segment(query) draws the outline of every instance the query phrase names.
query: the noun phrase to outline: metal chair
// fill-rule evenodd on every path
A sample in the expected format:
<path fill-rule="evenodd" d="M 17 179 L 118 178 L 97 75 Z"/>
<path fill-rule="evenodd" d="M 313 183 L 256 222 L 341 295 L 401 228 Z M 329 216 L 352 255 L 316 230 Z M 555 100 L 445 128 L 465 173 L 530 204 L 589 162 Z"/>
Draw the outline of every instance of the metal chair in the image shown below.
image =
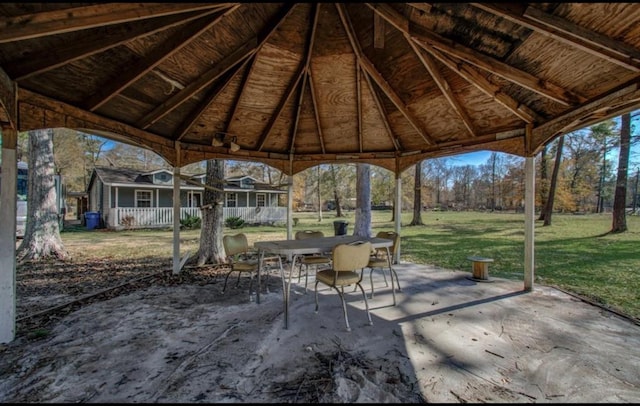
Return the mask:
<path fill-rule="evenodd" d="M 401 291 L 397 273 L 389 263 L 393 263 L 395 256 L 400 245 L 400 236 L 398 233 L 391 231 L 381 231 L 376 234 L 376 238 L 382 238 L 392 240 L 394 244 L 389 249 L 388 253 L 391 255 L 391 259 L 387 257 L 387 248 L 377 248 L 374 253 L 370 258 L 366 268 L 370 268 L 371 298 L 374 296 L 374 287 L 372 274 L 375 269 L 381 270 L 384 278 L 385 285 L 389 286 L 385 274 L 385 269 L 389 269 L 391 278 L 395 277 L 397 285 L 397 290 Z"/>
<path fill-rule="evenodd" d="M 315 254 L 309 254 L 300 256 L 300 265 L 298 275 L 298 284 L 301 280 L 302 271 L 303 265 L 305 272 L 305 288 L 307 287 L 308 279 L 308 269 L 310 265 L 315 266 L 316 273 L 321 266 L 329 266 L 331 263 L 331 258 L 330 256 Z M 295 240 L 300 240 L 310 238 L 319 238 L 324 237 L 324 233 L 320 231 L 306 230 L 302 230 L 295 233 Z"/>
<path fill-rule="evenodd" d="M 257 273 L 259 266 L 259 261 L 253 252 L 251 252 L 248 243 L 246 235 L 243 232 L 235 235 L 227 235 L 223 237 L 223 244 L 227 260 L 231 267 L 231 269 L 226 275 L 222 293 L 224 293 L 226 289 L 228 279 L 232 272 L 238 272 L 238 278 L 236 284 L 236 288 L 239 284 L 241 273 L 250 273 L 249 295 L 251 300 L 251 291 L 254 273 Z"/>
<path fill-rule="evenodd" d="M 346 304 L 344 297 L 344 287 L 354 284 L 362 291 L 364 301 L 369 325 L 373 325 L 365 292 L 361 284 L 364 266 L 366 267 L 371 253 L 372 247 L 370 242 L 358 242 L 350 244 L 340 244 L 334 247 L 332 251 L 332 268 L 316 272 L 315 293 L 315 312 L 318 313 L 318 284 L 323 283 L 336 290 L 340 297 L 347 331 L 351 331 L 348 319 Z"/>

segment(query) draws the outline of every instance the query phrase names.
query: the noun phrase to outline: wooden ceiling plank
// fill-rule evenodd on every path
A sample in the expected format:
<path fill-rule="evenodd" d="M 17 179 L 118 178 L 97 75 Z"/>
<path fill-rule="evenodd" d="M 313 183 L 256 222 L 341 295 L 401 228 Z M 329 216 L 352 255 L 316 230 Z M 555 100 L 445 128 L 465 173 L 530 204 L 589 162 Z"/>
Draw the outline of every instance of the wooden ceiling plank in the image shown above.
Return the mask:
<path fill-rule="evenodd" d="M 309 75 L 309 69 L 317 32 L 317 28 L 319 17 L 319 13 L 321 4 L 316 2 L 315 7 L 311 7 L 311 18 L 312 24 L 309 35 L 306 50 L 305 72 L 300 89 L 297 108 L 292 127 L 289 146 L 288 150 L 292 156 L 295 152 L 295 140 L 300 117 L 300 115 L 303 103 L 304 95 Z"/>
<path fill-rule="evenodd" d="M 252 59 L 248 58 L 242 63 L 237 65 L 229 71 L 226 77 L 219 83 L 214 86 L 207 94 L 204 100 L 183 120 L 176 132 L 177 135 L 175 139 L 176 141 L 180 141 L 187 133 L 204 112 L 215 100 L 220 93 L 227 87 L 238 72 Z"/>
<path fill-rule="evenodd" d="M 134 24 L 126 24 L 115 26 L 106 37 L 103 32 L 88 32 L 78 41 L 73 41 L 48 52 L 46 56 L 40 54 L 34 55 L 30 54 L 18 60 L 8 62 L 6 66 L 7 72 L 18 81 L 26 79 L 34 75 L 46 72 L 72 62 L 107 50 L 139 38 L 159 32 L 193 20 L 211 12 L 210 10 L 200 11 L 168 16 L 155 19 L 141 21 Z"/>
<path fill-rule="evenodd" d="M 523 4 L 516 10 L 510 5 L 498 3 L 469 3 L 473 6 L 544 35 L 548 36 L 565 44 L 582 50 L 590 54 L 636 72 L 640 70 L 640 51 L 625 44 L 578 26 L 563 19 L 545 13 L 540 10 L 529 7 L 525 10 Z"/>
<path fill-rule="evenodd" d="M 217 64 L 211 69 L 203 74 L 195 81 L 191 83 L 179 92 L 158 106 L 139 121 L 138 126 L 145 129 L 167 114 L 229 70 L 255 53 L 257 49 L 255 37 L 248 41 L 230 55 Z"/>
<path fill-rule="evenodd" d="M 429 54 L 425 54 L 405 33 L 405 37 L 412 49 L 431 76 L 445 98 L 453 109 L 461 119 L 471 136 L 475 136 L 476 135 L 470 118 L 454 94 L 449 84 L 442 75 L 438 67 L 432 57 Z"/>
<path fill-rule="evenodd" d="M 410 24 L 409 20 L 387 5 L 374 4 L 366 3 L 369 7 L 403 33 L 409 35 L 412 39 L 423 42 L 438 49 L 503 78 L 511 82 L 535 92 L 565 106 L 575 105 L 584 102 L 585 98 L 546 80 L 543 80 L 503 62 L 443 37 L 422 27 Z"/>
<path fill-rule="evenodd" d="M 541 121 L 541 117 L 531 109 L 501 91 L 500 87 L 496 85 L 471 66 L 462 61 L 458 62 L 453 60 L 448 56 L 436 49 L 421 42 L 415 42 L 421 47 L 443 63 L 450 69 L 457 73 L 470 83 L 502 105 L 525 122 L 530 123 L 536 121 Z"/>
<path fill-rule="evenodd" d="M 524 16 L 529 19 L 561 32 L 567 36 L 585 41 L 596 47 L 613 52 L 636 61 L 640 61 L 640 50 L 624 43 L 580 26 L 560 17 L 549 14 L 529 5 L 525 11 Z"/>
<path fill-rule="evenodd" d="M 202 17 L 178 32 L 174 35 L 155 47 L 146 57 L 139 60 L 121 70 L 117 78 L 111 78 L 100 87 L 100 91 L 94 94 L 83 104 L 87 110 L 94 111 L 99 108 L 140 78 L 179 51 L 223 19 L 227 15 L 237 9 L 240 5 L 237 5 L 213 16 L 208 16 Z"/>
<path fill-rule="evenodd" d="M 199 10 L 225 8 L 234 3 L 220 3 L 216 4 L 206 3 L 105 3 L 88 6 L 75 7 L 0 19 L 0 43 L 30 39 L 50 35 L 133 21 L 139 21 L 145 19 Z"/>
<path fill-rule="evenodd" d="M 384 49 L 385 31 L 385 21 L 382 17 L 375 13 L 374 14 L 374 19 L 373 23 L 374 31 L 374 48 L 379 49 Z"/>
<path fill-rule="evenodd" d="M 406 3 L 410 6 L 424 12 L 428 13 L 430 12 L 432 7 L 431 3 Z"/>
<path fill-rule="evenodd" d="M 362 75 L 361 68 L 356 64 L 356 84 L 357 116 L 357 121 L 358 127 L 357 131 L 358 135 L 359 153 L 363 153 L 363 135 L 362 131 L 363 125 L 362 102 L 362 85 L 361 87 Z"/>

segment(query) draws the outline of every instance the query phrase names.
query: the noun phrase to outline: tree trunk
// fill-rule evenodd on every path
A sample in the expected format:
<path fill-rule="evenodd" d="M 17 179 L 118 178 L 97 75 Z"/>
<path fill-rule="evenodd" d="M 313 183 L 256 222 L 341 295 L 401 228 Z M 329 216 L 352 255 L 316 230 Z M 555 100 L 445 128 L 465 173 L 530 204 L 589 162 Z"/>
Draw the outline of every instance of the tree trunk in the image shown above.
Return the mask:
<path fill-rule="evenodd" d="M 17 261 L 32 260 L 42 260 L 50 258 L 65 259 L 69 257 L 60 236 L 60 219 L 57 207 L 55 180 L 55 172 L 53 152 L 53 129 L 29 131 L 29 139 L 28 162 L 29 167 L 28 178 L 27 216 L 28 220 L 26 224 L 25 235 L 16 253 Z"/>
<path fill-rule="evenodd" d="M 543 208 L 545 205 L 545 198 L 548 194 L 548 190 L 547 183 L 548 179 L 547 162 L 547 150 L 549 146 L 545 145 L 541 152 L 540 169 L 540 189 L 539 187 L 540 195 L 540 200 Z M 543 221 L 545 218 L 545 210 L 541 210 L 538 220 Z"/>
<path fill-rule="evenodd" d="M 200 241 L 197 264 L 202 265 L 206 263 L 220 263 L 225 262 L 225 255 L 222 242 L 224 221 L 223 216 L 223 212 L 224 194 L 223 190 L 224 174 L 224 160 L 219 160 L 213 159 L 207 161 L 206 178 L 206 185 L 203 197 L 202 217 Z"/>
<path fill-rule="evenodd" d="M 330 165 L 331 170 L 333 183 L 333 189 L 334 199 L 336 207 L 336 217 L 343 217 L 343 216 L 340 199 L 337 188 L 338 183 L 335 169 L 334 165 Z"/>
<path fill-rule="evenodd" d="M 370 182 L 370 164 L 356 164 L 357 177 L 356 180 L 357 197 L 355 217 L 354 235 L 365 237 L 372 237 L 371 222 L 371 205 Z"/>
<path fill-rule="evenodd" d="M 627 231 L 626 216 L 626 211 L 627 177 L 630 149 L 630 113 L 625 113 L 621 118 L 620 143 L 619 158 L 613 208 L 612 233 L 618 233 Z"/>
<path fill-rule="evenodd" d="M 414 194 L 413 218 L 409 226 L 425 225 L 422 221 L 421 216 L 422 198 L 421 200 L 422 161 L 415 164 Z"/>
<path fill-rule="evenodd" d="M 555 161 L 549 188 L 548 198 L 543 210 L 544 212 L 544 221 L 543 225 L 547 226 L 551 225 L 551 220 L 553 208 L 555 194 L 557 185 L 557 180 L 559 172 L 562 155 L 564 139 L 564 136 L 560 136 L 558 141 Z"/>

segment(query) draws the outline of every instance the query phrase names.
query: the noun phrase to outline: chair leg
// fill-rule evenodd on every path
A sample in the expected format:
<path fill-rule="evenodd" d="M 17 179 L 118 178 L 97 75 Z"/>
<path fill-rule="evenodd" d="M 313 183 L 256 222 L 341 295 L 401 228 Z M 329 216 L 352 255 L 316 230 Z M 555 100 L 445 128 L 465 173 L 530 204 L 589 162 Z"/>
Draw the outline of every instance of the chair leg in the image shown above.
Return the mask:
<path fill-rule="evenodd" d="M 359 283 L 355 284 L 361 289 L 363 297 L 365 304 L 366 312 L 369 323 L 369 325 L 373 325 L 373 323 L 370 315 L 369 308 L 365 292 L 361 284 Z"/>
<path fill-rule="evenodd" d="M 249 298 L 251 302 L 252 300 L 252 291 L 253 277 L 253 272 L 250 272 L 250 276 L 249 291 Z"/>
<path fill-rule="evenodd" d="M 319 312 L 318 311 L 318 285 L 319 281 L 316 281 L 315 286 L 315 313 Z"/>
<path fill-rule="evenodd" d="M 348 319 L 346 303 L 344 297 L 344 290 L 343 286 L 341 290 L 334 286 L 333 288 L 337 291 L 340 297 L 342 303 L 343 313 L 346 325 L 346 329 L 349 333 L 351 331 Z"/>
<path fill-rule="evenodd" d="M 224 287 L 223 285 L 222 293 L 224 293 L 226 289 L 227 285 L 227 282 L 229 277 L 233 271 L 233 270 L 228 272 L 225 278 Z"/>
<path fill-rule="evenodd" d="M 391 276 L 393 278 L 395 274 L 396 283 L 397 285 L 397 289 L 395 289 L 399 292 L 401 292 L 401 289 L 397 273 L 394 268 L 390 268 Z"/>
<path fill-rule="evenodd" d="M 241 274 L 243 272 L 238 272 L 238 275 L 236 284 L 236 288 L 240 286 L 239 285 Z"/>

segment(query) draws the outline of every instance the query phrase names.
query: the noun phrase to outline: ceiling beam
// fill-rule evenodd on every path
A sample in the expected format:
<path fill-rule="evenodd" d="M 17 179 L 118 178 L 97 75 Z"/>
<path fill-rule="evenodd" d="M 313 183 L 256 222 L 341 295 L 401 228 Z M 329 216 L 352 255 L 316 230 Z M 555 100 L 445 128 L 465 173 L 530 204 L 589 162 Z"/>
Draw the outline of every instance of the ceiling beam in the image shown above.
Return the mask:
<path fill-rule="evenodd" d="M 255 66 L 257 61 L 256 54 L 255 52 L 251 58 L 251 62 L 249 68 L 245 71 L 237 90 L 235 95 L 234 100 L 231 105 L 232 108 L 227 120 L 227 121 L 224 125 L 224 132 L 230 132 L 229 126 L 233 121 L 239 107 L 239 101 L 243 94 L 249 80 L 255 68 Z M 212 141 L 213 144 L 213 138 Z"/>
<path fill-rule="evenodd" d="M 215 4 L 207 3 L 106 3 L 84 6 L 35 13 L 0 19 L 0 43 L 29 39 L 109 25 L 141 20 L 168 15 L 206 9 L 219 9 L 228 7 L 230 3 L 219 3 Z"/>
<path fill-rule="evenodd" d="M 344 7 L 344 5 L 337 3 L 336 6 L 342 22 L 360 65 L 371 77 L 387 96 L 401 112 L 427 144 L 435 144 L 435 141 L 426 132 L 420 123 L 409 110 L 402 100 L 363 53 L 357 40 L 355 32 Z"/>
<path fill-rule="evenodd" d="M 145 129 L 167 114 L 197 93 L 212 82 L 241 62 L 255 53 L 257 49 L 255 37 L 248 41 L 230 55 L 225 58 L 208 71 L 201 75 L 197 80 L 193 82 L 161 104 L 141 119 L 138 123 L 139 127 Z"/>
<path fill-rule="evenodd" d="M 460 118 L 471 136 L 476 136 L 475 131 L 470 118 L 454 94 L 449 84 L 442 75 L 438 67 L 432 57 L 428 54 L 425 54 L 405 33 L 405 38 L 423 65 L 427 70 L 445 98 L 456 113 Z"/>
<path fill-rule="evenodd" d="M 248 62 L 252 58 L 246 58 L 243 63 L 238 64 L 228 72 L 222 81 L 214 86 L 207 94 L 204 99 L 182 122 L 176 131 L 175 141 L 180 141 L 187 133 L 210 105 L 214 102 L 217 97 L 231 82 L 235 76 Z"/>
<path fill-rule="evenodd" d="M 319 14 L 321 3 L 317 3 L 311 7 L 311 18 L 312 24 L 309 35 L 306 48 L 306 57 L 304 75 L 300 89 L 297 107 L 292 128 L 288 150 L 291 154 L 295 154 L 295 140 L 301 112 L 306 87 L 309 76 L 309 68 L 310 64 L 316 37 L 318 20 L 319 20 Z"/>
<path fill-rule="evenodd" d="M 265 129 L 261 135 L 257 145 L 257 150 L 262 152 L 262 149 L 273 127 L 280 116 L 284 108 L 294 92 L 306 70 L 306 66 L 304 64 L 300 64 L 297 72 L 285 91 L 274 111 L 270 116 L 269 120 Z"/>
<path fill-rule="evenodd" d="M 556 16 L 551 15 L 540 10 L 524 4 L 482 3 L 469 3 L 473 6 L 554 39 L 625 68 L 636 72 L 640 70 L 640 51 L 626 44 L 582 27 Z"/>
<path fill-rule="evenodd" d="M 166 60 L 179 51 L 223 19 L 227 15 L 238 9 L 238 5 L 212 16 L 208 15 L 197 20 L 180 30 L 160 44 L 154 47 L 149 54 L 143 58 L 128 64 L 126 68 L 121 69 L 117 78 L 110 78 L 99 87 L 100 91 L 96 92 L 87 100 L 83 104 L 87 110 L 94 111 L 99 108 L 140 78 Z"/>
<path fill-rule="evenodd" d="M 324 140 L 320 118 L 318 108 L 318 103 L 315 91 L 315 89 L 311 67 L 310 66 L 308 70 L 309 84 L 310 92 L 312 101 L 315 119 L 320 144 L 322 153 L 323 154 L 327 153 L 326 152 Z"/>
<path fill-rule="evenodd" d="M 394 134 L 390 126 L 384 106 L 381 101 L 376 91 L 369 75 L 364 75 L 366 81 L 368 85 L 369 89 L 377 108 L 388 135 L 394 146 L 396 152 L 402 149 L 402 145 L 400 141 Z"/>
<path fill-rule="evenodd" d="M 530 123 L 536 121 L 542 121 L 542 118 L 530 108 L 514 99 L 502 91 L 500 87 L 492 82 L 472 66 L 462 61 L 455 60 L 436 49 L 418 41 L 417 44 L 447 66 L 450 69 L 457 73 L 477 88 L 502 105 L 525 122 Z"/>
<path fill-rule="evenodd" d="M 17 60 L 7 62 L 5 66 L 7 73 L 18 81 L 26 79 L 34 75 L 43 73 L 80 59 L 99 53 L 142 37 L 150 35 L 168 29 L 195 19 L 212 12 L 209 10 L 167 16 L 143 21 L 123 24 L 111 27 L 106 36 L 104 29 L 99 28 L 84 32 L 80 39 L 62 44 L 54 49 L 48 49 L 45 56 L 40 50 L 32 52 Z"/>
<path fill-rule="evenodd" d="M 522 87 L 526 88 L 565 106 L 575 105 L 584 102 L 585 98 L 550 82 L 537 77 L 494 58 L 452 41 L 422 27 L 411 24 L 409 20 L 398 13 L 388 5 L 367 3 L 368 6 L 399 30 L 413 39 L 434 47 L 440 50 L 503 78 Z"/>

